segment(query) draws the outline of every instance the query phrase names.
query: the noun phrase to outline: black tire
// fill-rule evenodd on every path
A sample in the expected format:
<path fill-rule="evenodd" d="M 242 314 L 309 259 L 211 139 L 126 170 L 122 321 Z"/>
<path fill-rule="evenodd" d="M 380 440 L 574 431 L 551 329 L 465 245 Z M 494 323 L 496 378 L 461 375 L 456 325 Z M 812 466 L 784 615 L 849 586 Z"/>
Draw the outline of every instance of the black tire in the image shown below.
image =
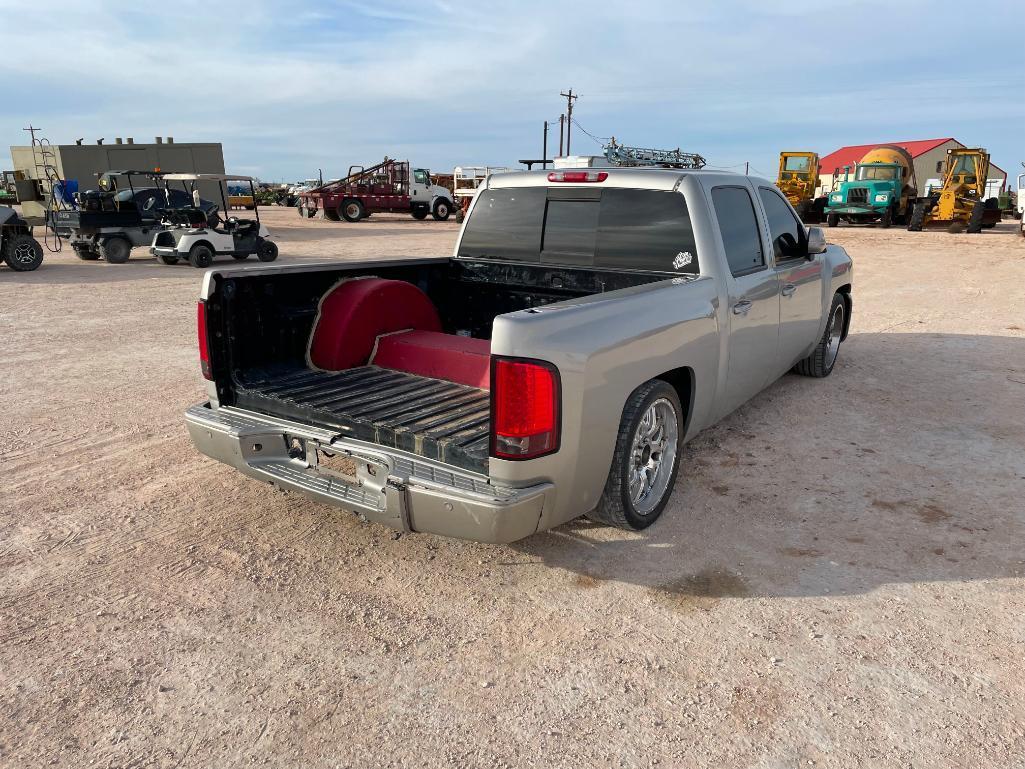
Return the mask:
<path fill-rule="evenodd" d="M 888 206 L 884 212 L 880 220 L 880 227 L 886 229 L 892 226 L 894 218 L 894 210 L 892 206 Z"/>
<path fill-rule="evenodd" d="M 98 253 L 92 249 L 90 245 L 85 243 L 81 243 L 79 244 L 72 244 L 73 250 L 78 258 L 85 261 L 94 261 L 100 258 Z"/>
<path fill-rule="evenodd" d="M 100 245 L 100 254 L 109 264 L 124 264 L 129 260 L 131 253 L 132 246 L 130 242 L 127 238 L 118 236 L 105 239 Z"/>
<path fill-rule="evenodd" d="M 684 412 L 675 389 L 665 381 L 655 379 L 644 383 L 630 395 L 624 409 L 617 437 L 612 463 L 602 496 L 596 508 L 586 515 L 592 520 L 628 530 L 641 530 L 655 522 L 662 513 L 672 494 L 679 468 L 684 427 Z M 652 460 L 657 452 L 650 451 L 650 444 L 640 456 L 634 453 L 635 438 L 647 411 L 656 403 L 669 404 L 676 421 L 676 432 L 672 462 L 668 477 L 656 476 L 660 490 L 656 498 L 649 500 L 644 511 L 640 510 L 631 497 L 630 478 L 642 456 Z M 666 470 L 663 463 L 660 471 Z"/>
<path fill-rule="evenodd" d="M 465 218 L 465 212 L 462 208 L 458 208 L 455 214 L 455 221 L 458 223 L 462 223 Z"/>
<path fill-rule="evenodd" d="M 271 262 L 275 261 L 278 255 L 278 247 L 273 241 L 263 240 L 259 244 L 257 250 L 257 256 L 260 262 Z"/>
<path fill-rule="evenodd" d="M 323 218 L 330 221 L 337 222 L 341 221 L 341 217 L 337 209 L 325 208 L 323 211 Z"/>
<path fill-rule="evenodd" d="M 828 227 L 834 227 L 838 226 L 839 222 L 839 215 L 831 213 L 826 216 L 826 222 Z"/>
<path fill-rule="evenodd" d="M 210 247 L 204 244 L 196 244 L 190 249 L 188 258 L 191 265 L 196 268 L 203 269 L 208 268 L 212 263 L 214 257 L 214 253 Z"/>
<path fill-rule="evenodd" d="M 451 214 L 452 208 L 451 204 L 446 199 L 440 199 L 435 202 L 432 211 L 432 215 L 435 220 L 444 221 L 448 219 Z"/>
<path fill-rule="evenodd" d="M 802 223 L 810 223 L 809 215 L 811 210 L 811 201 L 807 200 L 801 200 L 798 204 L 795 210 Z"/>
<path fill-rule="evenodd" d="M 21 233 L 10 236 L 6 241 L 3 251 L 3 259 L 12 270 L 20 272 L 32 271 L 38 268 L 43 260 L 43 250 L 39 243 L 28 233 Z"/>
<path fill-rule="evenodd" d="M 980 233 L 983 227 L 983 221 L 986 207 L 984 201 L 977 201 L 973 206 L 967 226 L 967 233 L 972 234 Z"/>
<path fill-rule="evenodd" d="M 920 232 L 923 229 L 926 210 L 926 203 L 923 201 L 915 203 L 907 228 L 908 231 Z"/>
<path fill-rule="evenodd" d="M 833 369 L 837 360 L 847 313 L 847 305 L 841 293 L 836 293 L 833 298 L 826 326 L 822 337 L 811 354 L 806 358 L 798 362 L 793 368 L 794 372 L 806 376 L 818 378 L 829 376 Z M 831 345 L 834 333 L 836 334 L 834 350 Z"/>
<path fill-rule="evenodd" d="M 179 257 L 176 255 L 158 254 L 158 259 L 162 264 L 170 266 L 177 264 L 179 261 Z"/>
<path fill-rule="evenodd" d="M 430 213 L 429 208 L 425 205 L 418 204 L 412 209 L 411 213 L 412 217 L 417 220 L 425 220 Z"/>
<path fill-rule="evenodd" d="M 338 206 L 338 215 L 346 221 L 352 223 L 356 223 L 365 216 L 365 208 L 361 201 L 354 199 L 346 199 Z"/>

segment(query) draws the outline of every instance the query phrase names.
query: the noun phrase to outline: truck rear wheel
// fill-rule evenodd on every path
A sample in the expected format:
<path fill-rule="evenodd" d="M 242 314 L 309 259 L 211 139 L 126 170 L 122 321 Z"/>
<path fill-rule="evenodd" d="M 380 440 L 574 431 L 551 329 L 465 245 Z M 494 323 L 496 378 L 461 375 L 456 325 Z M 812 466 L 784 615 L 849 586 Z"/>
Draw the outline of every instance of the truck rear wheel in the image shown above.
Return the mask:
<path fill-rule="evenodd" d="M 672 494 L 678 472 L 683 424 L 683 411 L 676 390 L 664 380 L 650 380 L 635 390 L 630 396 L 624 409 L 617 437 L 613 460 L 603 493 L 596 508 L 587 515 L 590 519 L 623 529 L 638 530 L 648 527 L 658 519 Z"/>
<path fill-rule="evenodd" d="M 357 222 L 365 216 L 365 208 L 361 201 L 353 199 L 349 199 L 342 202 L 338 210 L 338 214 L 347 221 L 353 223 Z"/>
<path fill-rule="evenodd" d="M 89 243 L 81 242 L 79 243 L 73 243 L 72 247 L 77 257 L 82 260 L 89 261 L 94 261 L 100 258 L 98 253 L 94 251 Z"/>
<path fill-rule="evenodd" d="M 429 215 L 430 211 L 426 204 L 415 204 L 411 212 L 412 217 L 417 220 L 424 220 Z"/>
<path fill-rule="evenodd" d="M 894 210 L 892 206 L 888 206 L 880 218 L 880 224 L 881 228 L 889 228 L 893 224 L 894 216 Z"/>
<path fill-rule="evenodd" d="M 111 264 L 123 264 L 129 260 L 132 246 L 130 242 L 124 237 L 111 237 L 103 241 L 100 246 L 100 253 L 107 262 Z"/>
<path fill-rule="evenodd" d="M 845 322 L 846 312 L 846 304 L 843 296 L 839 293 L 835 293 L 831 304 L 830 311 L 823 335 L 813 351 L 808 357 L 800 361 L 794 366 L 793 371 L 801 375 L 818 378 L 824 378 L 831 373 L 837 359 Z"/>
<path fill-rule="evenodd" d="M 834 227 L 838 226 L 839 222 L 839 215 L 831 213 L 826 216 L 826 222 L 828 227 Z"/>
<path fill-rule="evenodd" d="M 4 260 L 13 271 L 32 271 L 38 268 L 43 260 L 43 251 L 41 246 L 30 234 L 22 233 L 11 236 L 5 245 L 2 256 Z"/>
<path fill-rule="evenodd" d="M 444 221 L 448 219 L 451 213 L 451 207 L 448 201 L 443 199 L 441 199 L 435 202 L 432 213 L 434 219 L 441 221 Z"/>
<path fill-rule="evenodd" d="M 214 254 L 211 248 L 204 244 L 200 243 L 193 246 L 189 252 L 189 261 L 192 266 L 196 268 L 204 269 L 210 266 L 213 260 Z"/>

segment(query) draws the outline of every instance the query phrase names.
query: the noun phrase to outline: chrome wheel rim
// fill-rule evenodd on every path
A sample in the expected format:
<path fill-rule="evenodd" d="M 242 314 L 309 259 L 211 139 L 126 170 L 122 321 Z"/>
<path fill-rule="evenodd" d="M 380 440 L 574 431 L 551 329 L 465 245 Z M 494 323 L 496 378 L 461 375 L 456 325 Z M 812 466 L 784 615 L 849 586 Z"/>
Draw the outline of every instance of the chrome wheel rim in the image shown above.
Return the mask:
<path fill-rule="evenodd" d="M 447 206 L 442 204 L 438 206 L 438 212 L 439 216 L 443 217 L 447 216 L 448 212 Z"/>
<path fill-rule="evenodd" d="M 675 463 L 678 446 L 678 421 L 674 405 L 666 398 L 659 398 L 652 403 L 644 413 L 635 431 L 632 442 L 628 475 L 629 496 L 636 512 L 641 515 L 647 515 L 656 508 L 667 490 Z"/>
<path fill-rule="evenodd" d="M 346 213 L 348 217 L 353 218 L 357 217 L 360 209 L 355 204 L 351 204 L 346 207 Z"/>
<path fill-rule="evenodd" d="M 21 264 L 32 264 L 35 260 L 35 252 L 32 244 L 27 242 L 23 243 L 19 243 L 14 250 L 14 256 L 16 261 Z"/>
<path fill-rule="evenodd" d="M 835 310 L 830 320 L 827 340 L 826 359 L 827 367 L 831 368 L 834 364 L 838 354 L 843 328 L 843 306 L 839 305 Z"/>

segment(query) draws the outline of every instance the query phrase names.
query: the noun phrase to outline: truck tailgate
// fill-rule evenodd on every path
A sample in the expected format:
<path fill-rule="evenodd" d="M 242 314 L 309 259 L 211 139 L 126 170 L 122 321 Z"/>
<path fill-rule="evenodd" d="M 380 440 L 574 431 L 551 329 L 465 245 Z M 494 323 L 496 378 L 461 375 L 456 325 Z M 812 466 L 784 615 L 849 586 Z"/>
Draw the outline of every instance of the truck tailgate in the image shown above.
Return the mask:
<path fill-rule="evenodd" d="M 363 366 L 339 372 L 327 372 L 304 369 L 269 372 L 248 372 L 245 381 L 236 388 L 237 407 L 305 422 L 324 428 L 337 429 L 342 436 L 392 447 L 484 474 L 488 473 L 490 396 L 487 390 L 373 366 Z"/>

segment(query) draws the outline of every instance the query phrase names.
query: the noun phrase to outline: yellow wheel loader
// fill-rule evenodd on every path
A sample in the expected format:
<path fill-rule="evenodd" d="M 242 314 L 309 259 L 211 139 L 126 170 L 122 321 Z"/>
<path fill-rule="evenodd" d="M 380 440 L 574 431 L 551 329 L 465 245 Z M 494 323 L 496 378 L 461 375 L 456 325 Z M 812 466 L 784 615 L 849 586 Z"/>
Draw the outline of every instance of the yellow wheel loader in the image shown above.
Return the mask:
<path fill-rule="evenodd" d="M 815 194 L 819 179 L 819 157 L 817 153 L 802 151 L 782 151 L 780 155 L 778 172 L 776 185 L 787 198 L 804 223 L 818 223 L 822 221 L 827 199 L 824 195 L 816 198 Z"/>
<path fill-rule="evenodd" d="M 990 161 L 990 155 L 983 148 L 955 148 L 947 151 L 946 172 L 942 187 L 928 196 L 917 200 L 908 227 L 908 231 L 919 231 L 928 226 L 946 226 L 950 232 L 979 233 L 985 227 L 992 227 L 1001 219 L 997 198 L 984 199 Z"/>

